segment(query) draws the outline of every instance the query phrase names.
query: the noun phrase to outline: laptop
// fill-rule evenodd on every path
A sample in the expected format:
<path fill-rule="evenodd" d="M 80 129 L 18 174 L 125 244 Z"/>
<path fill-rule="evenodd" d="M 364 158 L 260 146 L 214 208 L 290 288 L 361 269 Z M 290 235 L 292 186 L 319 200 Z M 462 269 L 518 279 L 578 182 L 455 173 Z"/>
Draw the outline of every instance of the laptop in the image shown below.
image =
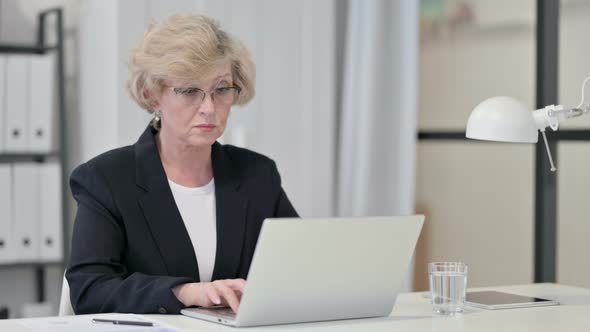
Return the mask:
<path fill-rule="evenodd" d="M 424 215 L 409 216 L 303 219 L 294 218 L 268 219 L 264 221 L 255 251 L 238 313 L 234 315 L 230 308 L 188 308 L 180 311 L 183 315 L 231 326 L 242 327 L 388 316 L 392 311 L 398 292 L 402 285 L 424 221 Z"/>

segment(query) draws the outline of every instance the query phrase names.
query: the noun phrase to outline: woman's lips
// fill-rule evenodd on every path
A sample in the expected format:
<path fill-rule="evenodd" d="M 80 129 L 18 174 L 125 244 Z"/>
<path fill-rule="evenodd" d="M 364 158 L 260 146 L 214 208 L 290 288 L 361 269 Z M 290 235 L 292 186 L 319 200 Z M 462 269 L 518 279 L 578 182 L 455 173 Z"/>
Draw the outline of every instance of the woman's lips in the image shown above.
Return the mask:
<path fill-rule="evenodd" d="M 199 124 L 201 125 L 197 125 L 196 127 L 203 131 L 208 132 L 214 130 L 216 126 L 213 124 Z"/>

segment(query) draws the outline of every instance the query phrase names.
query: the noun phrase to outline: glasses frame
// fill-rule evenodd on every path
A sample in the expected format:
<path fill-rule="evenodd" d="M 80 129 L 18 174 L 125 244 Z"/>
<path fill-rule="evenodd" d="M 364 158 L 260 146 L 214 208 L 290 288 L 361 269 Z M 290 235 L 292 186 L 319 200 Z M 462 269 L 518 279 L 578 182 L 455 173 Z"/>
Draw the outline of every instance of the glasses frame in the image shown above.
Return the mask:
<path fill-rule="evenodd" d="M 167 87 L 177 95 L 183 95 L 183 93 L 179 90 L 184 89 L 193 89 L 203 92 L 203 97 L 199 102 L 194 104 L 194 106 L 200 106 L 204 102 L 208 95 L 210 96 L 213 103 L 216 104 L 214 96 L 216 91 L 219 89 L 231 89 L 237 91 L 236 100 L 239 95 L 242 89 L 238 86 L 233 85 L 229 86 L 216 87 L 208 91 L 195 87 L 189 87 L 191 86 L 183 87 Z M 230 105 L 231 105 L 236 101 L 234 100 Z"/>

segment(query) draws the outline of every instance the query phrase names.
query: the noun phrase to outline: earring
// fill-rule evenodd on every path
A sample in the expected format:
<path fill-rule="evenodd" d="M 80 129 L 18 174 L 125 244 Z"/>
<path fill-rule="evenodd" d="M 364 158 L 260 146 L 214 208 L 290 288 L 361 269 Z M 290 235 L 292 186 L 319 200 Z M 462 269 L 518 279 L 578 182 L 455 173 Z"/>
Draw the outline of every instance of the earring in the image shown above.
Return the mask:
<path fill-rule="evenodd" d="M 161 126 L 162 115 L 160 111 L 155 111 L 154 113 L 154 117 L 151 124 L 154 129 L 158 130 L 162 127 Z"/>

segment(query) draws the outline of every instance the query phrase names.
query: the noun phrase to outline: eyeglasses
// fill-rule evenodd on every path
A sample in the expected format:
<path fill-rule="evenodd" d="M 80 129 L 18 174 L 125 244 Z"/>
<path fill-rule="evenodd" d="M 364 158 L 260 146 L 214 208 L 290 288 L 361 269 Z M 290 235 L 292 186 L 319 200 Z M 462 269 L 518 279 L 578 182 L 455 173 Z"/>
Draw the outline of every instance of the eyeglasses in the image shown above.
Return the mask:
<path fill-rule="evenodd" d="M 237 86 L 229 86 L 225 87 L 217 87 L 212 90 L 207 92 L 195 87 L 169 87 L 177 96 L 181 97 L 186 105 L 197 107 L 201 105 L 205 99 L 207 95 L 211 95 L 211 98 L 214 104 L 218 106 L 230 106 L 235 102 L 241 90 L 241 88 Z"/>

